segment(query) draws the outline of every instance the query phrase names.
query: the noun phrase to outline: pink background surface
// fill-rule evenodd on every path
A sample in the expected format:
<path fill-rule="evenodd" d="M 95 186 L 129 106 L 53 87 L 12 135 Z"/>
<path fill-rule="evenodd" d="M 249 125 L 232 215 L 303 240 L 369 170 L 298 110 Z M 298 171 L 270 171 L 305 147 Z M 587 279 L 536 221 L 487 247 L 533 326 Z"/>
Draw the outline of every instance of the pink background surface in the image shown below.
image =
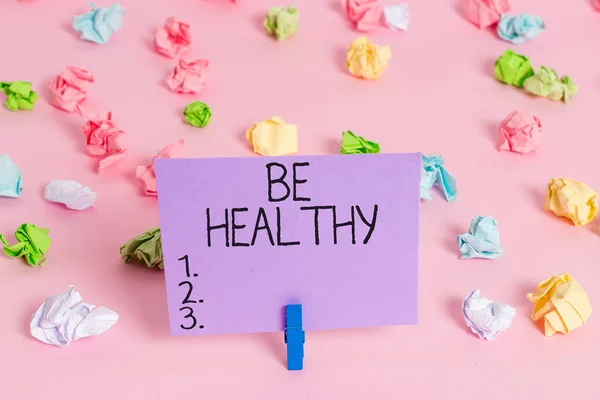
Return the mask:
<path fill-rule="evenodd" d="M 537 398 L 598 397 L 597 371 L 600 318 L 594 314 L 584 327 L 567 336 L 545 337 L 530 319 L 531 305 L 524 295 L 549 275 L 568 271 L 585 287 L 594 306 L 600 297 L 598 222 L 580 230 L 542 210 L 546 181 L 552 176 L 574 178 L 600 189 L 597 161 L 600 138 L 597 133 L 600 73 L 593 59 L 600 30 L 600 16 L 587 1 L 513 1 L 514 12 L 538 13 L 549 27 L 540 37 L 518 48 L 537 66 L 544 64 L 572 77 L 581 90 L 568 106 L 527 96 L 520 90 L 495 82 L 492 73 L 494 59 L 509 47 L 488 30 L 480 31 L 459 17 L 454 1 L 410 1 L 413 21 L 407 34 L 382 30 L 370 35 L 373 42 L 392 46 L 393 58 L 380 82 L 359 81 L 348 75 L 343 62 L 348 43 L 357 36 L 333 1 L 299 1 L 302 25 L 296 37 L 279 44 L 262 33 L 261 22 L 267 8 L 281 3 L 273 0 L 247 0 L 236 6 L 225 0 L 188 0 L 120 1 L 127 11 L 123 27 L 105 47 L 78 40 L 69 23 L 72 15 L 86 10 L 86 2 L 41 0 L 30 4 L 4 0 L 0 6 L 1 80 L 30 80 L 41 96 L 34 111 L 13 113 L 0 108 L 0 153 L 7 153 L 22 168 L 25 188 L 21 199 L 0 199 L 0 230 L 9 236 L 24 221 L 49 228 L 53 242 L 45 268 L 28 268 L 22 261 L 0 256 L 0 354 L 3 366 L 0 393 L 2 399 L 176 399 L 180 398 L 259 399 L 332 399 Z M 250 124 L 277 114 L 300 127 L 300 154 L 329 154 L 339 150 L 340 131 L 348 129 L 380 143 L 384 152 L 442 153 L 460 189 L 456 204 L 448 204 L 437 194 L 421 206 L 420 310 L 418 326 L 317 332 L 307 332 L 305 370 L 296 374 L 287 371 L 282 333 L 185 338 L 169 336 L 163 273 L 137 265 L 123 265 L 118 249 L 127 239 L 158 223 L 156 199 L 143 196 L 134 175 L 134 166 L 148 162 L 162 146 L 184 137 L 192 156 L 203 157 L 252 155 L 242 136 Z M 68 63 L 89 69 L 97 79 L 87 104 L 89 111 L 113 111 L 117 123 L 129 133 L 130 155 L 124 162 L 100 175 L 93 171 L 94 161 L 84 152 L 81 118 L 52 108 L 48 103 L 47 82 Z M 63 350 L 32 340 L 27 327 L 32 313 L 48 295 L 64 290 L 73 283 L 87 301 L 114 309 L 122 316 L 117 325 L 100 337 L 75 342 Z M 196 97 L 171 94 L 162 83 L 174 63 L 149 49 L 154 29 L 172 14 L 192 24 L 195 53 L 212 61 L 210 80 L 205 92 Z M 466 329 L 459 311 L 462 298 L 473 289 L 518 309 L 512 328 L 490 343 L 476 337 Z M 496 152 L 496 130 L 500 121 L 515 108 L 540 116 L 546 134 L 539 152 L 526 156 Z M 506 255 L 494 261 L 459 261 L 455 239 L 478 213 L 497 218 Z M 43 186 L 51 179 L 74 179 L 92 187 L 99 195 L 96 208 L 79 213 L 42 200 Z M 213 122 L 201 131 L 183 124 L 180 115 L 185 104 L 198 98 L 212 106 Z"/>

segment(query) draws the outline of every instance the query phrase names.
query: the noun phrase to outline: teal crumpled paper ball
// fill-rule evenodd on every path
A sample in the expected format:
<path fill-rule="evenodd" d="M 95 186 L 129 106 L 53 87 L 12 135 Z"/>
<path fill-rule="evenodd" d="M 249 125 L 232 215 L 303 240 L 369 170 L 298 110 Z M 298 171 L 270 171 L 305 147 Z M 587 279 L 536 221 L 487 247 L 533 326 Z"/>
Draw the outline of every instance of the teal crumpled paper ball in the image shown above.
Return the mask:
<path fill-rule="evenodd" d="M 544 31 L 545 27 L 544 23 L 540 17 L 526 14 L 522 14 L 518 16 L 510 16 L 503 13 L 497 27 L 497 32 L 500 38 L 514 44 L 521 44 L 537 36 Z"/>
<path fill-rule="evenodd" d="M 16 198 L 20 197 L 22 190 L 22 174 L 20 168 L 9 159 L 8 155 L 4 154 L 0 156 L 0 197 L 7 197 Z"/>
<path fill-rule="evenodd" d="M 113 33 L 117 31 L 121 28 L 123 18 L 125 11 L 123 7 L 118 4 L 114 4 L 109 7 L 96 7 L 93 3 L 89 3 L 93 10 L 73 17 L 73 28 L 80 33 L 81 39 L 93 42 L 99 44 L 103 44 L 107 43 Z"/>
<path fill-rule="evenodd" d="M 443 167 L 444 161 L 443 157 L 439 155 L 426 156 L 422 154 L 422 169 L 420 187 L 420 199 L 431 200 L 430 190 L 436 183 L 443 193 L 447 201 L 452 202 L 456 200 L 457 191 L 455 178 Z"/>

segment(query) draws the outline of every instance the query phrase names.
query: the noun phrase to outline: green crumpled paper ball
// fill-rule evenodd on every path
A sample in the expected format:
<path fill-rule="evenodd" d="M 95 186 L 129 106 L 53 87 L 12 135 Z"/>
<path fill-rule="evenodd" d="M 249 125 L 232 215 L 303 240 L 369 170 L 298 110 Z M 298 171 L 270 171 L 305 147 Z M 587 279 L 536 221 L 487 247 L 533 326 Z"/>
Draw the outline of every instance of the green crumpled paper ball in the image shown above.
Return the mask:
<path fill-rule="evenodd" d="M 156 267 L 162 271 L 164 268 L 164 263 L 161 238 L 161 233 L 160 228 L 151 228 L 126 242 L 120 249 L 120 256 L 125 263 L 129 263 L 132 261 L 140 261 L 145 263 L 148 268 Z"/>
<path fill-rule="evenodd" d="M 509 49 L 504 52 L 495 62 L 494 76 L 501 82 L 521 88 L 523 85 L 526 79 L 534 75 L 533 69 L 528 58 L 523 55 L 516 53 Z"/>
<path fill-rule="evenodd" d="M 12 111 L 23 110 L 29 110 L 33 109 L 34 105 L 38 98 L 38 95 L 31 89 L 32 85 L 31 83 L 22 81 L 15 81 L 13 82 L 0 82 L 0 90 L 2 90 L 7 97 L 6 98 L 5 104 L 8 109 Z"/>
<path fill-rule="evenodd" d="M 351 131 L 347 131 L 343 132 L 342 143 L 341 142 L 340 154 L 375 154 L 380 153 L 380 148 L 379 144 L 368 140 L 360 136 L 356 135 Z"/>
<path fill-rule="evenodd" d="M 51 239 L 48 235 L 49 231 L 48 229 L 38 227 L 32 224 L 24 223 L 16 231 L 14 235 L 17 240 L 17 244 L 10 245 L 1 233 L 0 240 L 4 247 L 4 253 L 13 258 L 24 257 L 28 264 L 32 266 L 42 265 L 46 258 L 45 255 L 49 248 L 51 243 Z"/>
<path fill-rule="evenodd" d="M 558 75 L 555 70 L 544 66 L 541 66 L 535 76 L 529 77 L 524 83 L 524 89 L 528 92 L 534 95 L 546 98 L 553 101 L 562 101 L 566 103 L 569 101 L 570 97 L 576 94 L 579 88 L 576 85 L 568 76 L 564 76 L 559 79 Z"/>
<path fill-rule="evenodd" d="M 299 14 L 297 8 L 293 7 L 283 8 L 285 7 L 271 7 L 268 11 L 263 24 L 265 32 L 269 35 L 275 35 L 278 41 L 279 40 L 286 38 L 296 33 L 298 26 Z"/>
<path fill-rule="evenodd" d="M 187 105 L 183 112 L 185 121 L 189 124 L 196 127 L 204 127 L 210 122 L 212 114 L 211 109 L 203 102 L 196 101 Z"/>

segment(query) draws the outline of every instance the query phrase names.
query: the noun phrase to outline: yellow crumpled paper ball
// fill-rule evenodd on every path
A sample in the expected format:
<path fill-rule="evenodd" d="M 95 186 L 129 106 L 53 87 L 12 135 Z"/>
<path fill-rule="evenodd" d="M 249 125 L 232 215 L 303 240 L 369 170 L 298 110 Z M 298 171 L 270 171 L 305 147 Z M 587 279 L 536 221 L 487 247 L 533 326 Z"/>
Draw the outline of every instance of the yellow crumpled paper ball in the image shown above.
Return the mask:
<path fill-rule="evenodd" d="M 255 153 L 266 156 L 280 156 L 293 154 L 297 152 L 298 142 L 297 126 L 292 124 L 288 124 L 280 117 L 276 116 L 264 121 L 255 123 L 251 128 L 247 130 L 246 135 L 248 141 L 253 147 Z"/>
<path fill-rule="evenodd" d="M 391 49 L 387 46 L 380 46 L 370 43 L 366 36 L 362 36 L 352 42 L 347 53 L 347 64 L 349 71 L 352 75 L 366 79 L 372 80 L 380 78 L 387 66 L 388 61 L 391 57 Z"/>
<path fill-rule="evenodd" d="M 584 183 L 572 180 L 560 178 L 557 179 L 553 178 L 549 181 L 544 208 L 551 211 L 559 217 L 566 217 L 572 220 L 576 226 L 584 225 L 592 221 L 596 218 L 598 211 L 597 193 Z"/>
<path fill-rule="evenodd" d="M 532 315 L 534 322 L 544 317 L 544 332 L 546 336 L 551 336 L 557 332 L 566 334 L 584 324 L 589 318 L 592 312 L 592 308 L 586 293 L 579 283 L 574 280 L 568 273 L 556 275 L 541 282 L 535 292 L 527 294 L 527 298 L 534 303 L 534 309 Z"/>

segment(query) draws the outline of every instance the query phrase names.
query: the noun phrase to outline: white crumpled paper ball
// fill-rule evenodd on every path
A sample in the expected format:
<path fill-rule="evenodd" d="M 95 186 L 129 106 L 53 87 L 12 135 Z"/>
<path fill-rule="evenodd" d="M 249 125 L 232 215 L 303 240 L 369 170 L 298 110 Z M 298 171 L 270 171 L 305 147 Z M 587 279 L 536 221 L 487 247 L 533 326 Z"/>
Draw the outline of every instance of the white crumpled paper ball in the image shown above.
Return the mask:
<path fill-rule="evenodd" d="M 41 305 L 33 316 L 30 326 L 32 336 L 45 343 L 61 347 L 69 345 L 71 341 L 103 333 L 116 323 L 119 317 L 117 313 L 105 307 L 99 307 L 83 302 L 80 294 L 74 291 L 74 286 L 70 286 L 68 290 L 61 294 L 55 294 L 51 296 Z"/>

